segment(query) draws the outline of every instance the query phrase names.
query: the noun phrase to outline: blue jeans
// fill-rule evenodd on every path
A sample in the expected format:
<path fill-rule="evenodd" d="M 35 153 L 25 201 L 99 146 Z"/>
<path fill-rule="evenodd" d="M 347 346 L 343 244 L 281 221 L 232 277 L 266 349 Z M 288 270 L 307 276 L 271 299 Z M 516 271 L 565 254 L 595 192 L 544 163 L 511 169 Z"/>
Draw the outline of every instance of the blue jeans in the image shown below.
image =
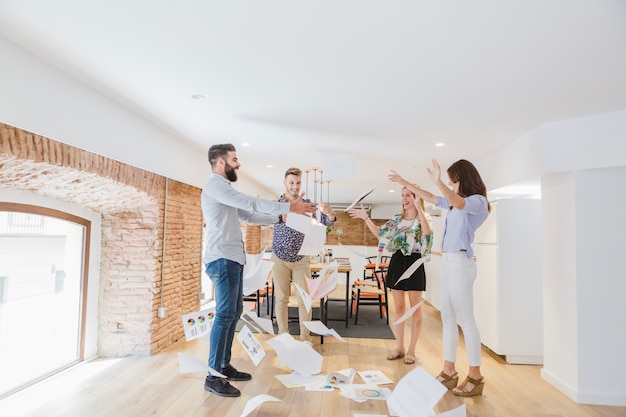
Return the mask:
<path fill-rule="evenodd" d="M 221 372 L 225 368 L 230 365 L 231 355 L 231 350 L 237 323 L 243 311 L 243 265 L 230 260 L 222 258 L 206 264 L 206 272 L 213 283 L 216 303 L 216 311 L 215 320 L 210 335 L 210 348 L 208 362 L 209 367 Z"/>

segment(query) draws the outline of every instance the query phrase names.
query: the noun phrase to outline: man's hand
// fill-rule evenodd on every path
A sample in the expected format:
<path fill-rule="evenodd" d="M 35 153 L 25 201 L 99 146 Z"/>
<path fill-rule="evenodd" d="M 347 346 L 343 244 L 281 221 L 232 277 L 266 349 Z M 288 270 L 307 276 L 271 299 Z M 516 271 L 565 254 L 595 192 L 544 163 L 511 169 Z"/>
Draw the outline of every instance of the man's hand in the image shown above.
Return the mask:
<path fill-rule="evenodd" d="M 317 203 L 306 203 L 302 201 L 304 195 L 304 191 L 294 200 L 290 204 L 290 212 L 301 214 L 314 214 L 317 208 Z"/>

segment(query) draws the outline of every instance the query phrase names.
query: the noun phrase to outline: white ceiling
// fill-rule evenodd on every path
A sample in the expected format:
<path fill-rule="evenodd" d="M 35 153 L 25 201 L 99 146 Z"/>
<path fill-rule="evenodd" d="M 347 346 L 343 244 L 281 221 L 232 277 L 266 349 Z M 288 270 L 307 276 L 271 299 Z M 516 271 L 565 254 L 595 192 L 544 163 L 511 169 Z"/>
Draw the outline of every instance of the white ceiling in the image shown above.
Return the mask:
<path fill-rule="evenodd" d="M 243 174 L 276 193 L 282 193 L 282 177 L 286 168 L 320 166 L 328 155 L 356 154 L 357 177 L 331 182 L 331 202 L 349 202 L 371 186 L 378 186 L 367 202 L 397 204 L 400 193 L 388 193 L 394 186 L 385 180 L 390 168 L 417 182 L 428 185 L 425 167 L 434 156 L 445 166 L 460 158 L 477 160 L 548 122 L 626 109 L 626 2 L 619 0 L 429 0 L 282 0 L 217 1 L 203 0 L 166 1 L 162 0 L 0 0 L 0 34 L 129 108 L 203 152 L 213 143 L 232 142 L 237 146 Z"/>

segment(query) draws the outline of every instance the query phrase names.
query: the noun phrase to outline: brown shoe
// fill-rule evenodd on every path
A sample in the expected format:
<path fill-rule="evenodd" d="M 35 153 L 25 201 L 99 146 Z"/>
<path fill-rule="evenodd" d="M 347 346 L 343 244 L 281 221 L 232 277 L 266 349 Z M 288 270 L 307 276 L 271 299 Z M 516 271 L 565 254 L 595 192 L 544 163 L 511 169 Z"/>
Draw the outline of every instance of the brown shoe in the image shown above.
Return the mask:
<path fill-rule="evenodd" d="M 481 395 L 483 390 L 484 384 L 484 376 L 477 380 L 467 376 L 463 383 L 457 387 L 452 391 L 454 395 L 465 397 L 469 397 L 474 396 Z M 467 386 L 467 385 L 472 383 L 473 387 L 470 391 Z"/>

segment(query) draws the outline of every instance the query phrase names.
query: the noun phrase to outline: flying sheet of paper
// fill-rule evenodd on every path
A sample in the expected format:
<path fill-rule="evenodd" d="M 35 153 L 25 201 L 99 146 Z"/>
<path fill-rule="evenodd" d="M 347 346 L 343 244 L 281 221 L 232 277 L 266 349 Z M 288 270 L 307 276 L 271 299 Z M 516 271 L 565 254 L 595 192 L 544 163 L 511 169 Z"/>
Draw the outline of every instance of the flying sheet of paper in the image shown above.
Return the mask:
<path fill-rule="evenodd" d="M 242 413 L 240 417 L 245 417 L 250 414 L 253 410 L 262 404 L 266 402 L 281 402 L 282 400 L 267 394 L 263 394 L 254 397 L 249 400 L 246 404 Z"/>
<path fill-rule="evenodd" d="M 442 413 L 436 414 L 436 416 L 443 417 L 466 417 L 467 413 L 466 409 L 466 405 L 467 404 L 463 403 L 458 407 L 456 408 Z"/>
<path fill-rule="evenodd" d="M 395 388 L 387 401 L 389 408 L 393 410 L 400 417 L 429 417 L 434 406 L 441 398 L 448 389 L 444 386 L 420 367 L 417 367 L 407 374 L 397 383 Z"/>
<path fill-rule="evenodd" d="M 286 225 L 291 228 L 305 235 L 302 244 L 302 246 L 297 254 L 307 256 L 311 256 L 319 254 L 323 249 L 326 236 L 326 227 L 318 222 L 314 219 L 308 216 L 295 213 L 290 213 L 287 217 Z"/>
<path fill-rule="evenodd" d="M 311 312 L 312 304 L 312 300 L 310 294 L 304 290 L 304 289 L 294 282 L 293 284 L 298 292 L 298 293 L 303 301 L 304 304 L 307 312 Z"/>
<path fill-rule="evenodd" d="M 319 299 L 324 297 L 334 291 L 337 286 L 338 280 L 338 266 L 336 260 L 333 263 L 327 264 L 320 270 L 318 278 L 312 279 L 305 276 L 311 299 Z"/>
<path fill-rule="evenodd" d="M 256 311 L 252 310 L 246 313 L 254 322 L 262 328 L 266 333 L 274 335 L 276 333 L 275 332 L 272 320 L 264 318 L 258 317 L 256 313 Z"/>
<path fill-rule="evenodd" d="M 318 374 L 321 370 L 323 361 L 323 357 L 309 345 L 296 340 L 288 333 L 283 333 L 265 342 L 273 347 L 278 357 L 281 366 L 287 366 L 294 371 L 302 375 L 306 376 Z"/>
<path fill-rule="evenodd" d="M 413 306 L 409 309 L 399 318 L 395 321 L 394 326 L 403 322 L 413 315 L 414 312 L 422 305 L 425 300 L 423 298 L 420 302 Z"/>
<path fill-rule="evenodd" d="M 353 178 L 357 176 L 357 161 L 356 154 L 351 153 L 347 154 L 343 154 L 327 155 L 322 158 L 322 167 L 324 175 L 324 178 L 333 180 Z"/>
<path fill-rule="evenodd" d="M 326 226 L 319 224 L 311 225 L 309 232 L 305 233 L 301 248 L 298 253 L 298 255 L 307 256 L 313 256 L 318 254 L 322 252 L 324 248 L 324 244 L 326 239 Z"/>
<path fill-rule="evenodd" d="M 370 194 L 374 191 L 376 187 L 373 187 L 360 195 L 343 211 L 346 212 L 350 210 L 360 203 Z"/>
<path fill-rule="evenodd" d="M 207 334 L 209 334 L 215 319 L 215 308 L 213 307 L 190 313 L 183 315 L 182 318 L 183 327 L 186 339 L 188 341 L 199 338 Z"/>
<path fill-rule="evenodd" d="M 381 371 L 377 370 L 371 370 L 369 371 L 359 371 L 358 373 L 362 379 L 366 384 L 374 385 L 383 384 L 393 383 L 394 382 Z"/>
<path fill-rule="evenodd" d="M 192 356 L 178 351 L 179 367 L 179 371 L 181 374 L 197 372 L 207 372 L 214 376 L 222 378 L 226 378 L 226 376 L 210 367 L 205 363 L 204 363 Z"/>
<path fill-rule="evenodd" d="M 430 260 L 429 256 L 425 257 L 423 257 L 414 262 L 400 277 L 396 282 L 394 285 L 395 287 L 401 281 L 410 277 L 421 265 Z"/>
<path fill-rule="evenodd" d="M 246 325 L 244 325 L 237 335 L 237 339 L 244 348 L 248 354 L 248 355 L 256 367 L 265 356 L 265 352 L 263 348 L 258 340 Z"/>
<path fill-rule="evenodd" d="M 319 335 L 324 336 L 329 336 L 334 337 L 342 342 L 347 343 L 347 341 L 340 336 L 334 329 L 328 329 L 321 321 L 318 320 L 314 321 L 303 321 L 304 326 L 308 328 L 312 332 Z"/>
<path fill-rule="evenodd" d="M 256 291 L 264 288 L 268 279 L 269 274 L 272 269 L 274 262 L 263 259 L 263 252 L 258 255 L 246 255 L 246 263 L 244 267 L 243 284 L 243 295 L 249 295 L 255 293 Z"/>

